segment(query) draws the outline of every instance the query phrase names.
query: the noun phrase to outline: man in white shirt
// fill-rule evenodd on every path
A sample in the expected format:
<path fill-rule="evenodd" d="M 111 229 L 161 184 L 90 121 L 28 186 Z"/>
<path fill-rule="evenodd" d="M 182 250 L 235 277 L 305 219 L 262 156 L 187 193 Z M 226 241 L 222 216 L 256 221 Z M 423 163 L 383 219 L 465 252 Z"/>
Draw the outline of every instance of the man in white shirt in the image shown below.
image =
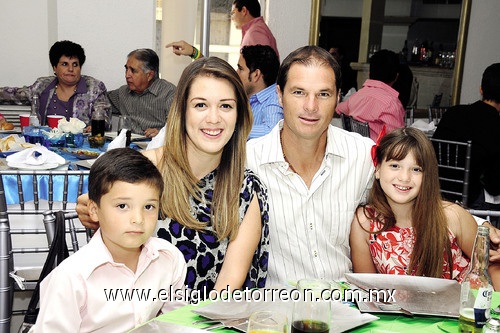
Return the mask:
<path fill-rule="evenodd" d="M 267 286 L 285 283 L 303 278 L 338 279 L 351 269 L 349 241 L 349 231 L 356 207 L 364 200 L 367 189 L 371 186 L 374 168 L 370 155 L 374 141 L 329 125 L 340 96 L 340 67 L 327 50 L 314 46 L 306 46 L 291 53 L 282 63 L 277 78 L 278 96 L 284 112 L 284 118 L 268 135 L 249 141 L 247 145 L 247 166 L 255 171 L 268 188 L 270 212 L 270 250 Z"/>

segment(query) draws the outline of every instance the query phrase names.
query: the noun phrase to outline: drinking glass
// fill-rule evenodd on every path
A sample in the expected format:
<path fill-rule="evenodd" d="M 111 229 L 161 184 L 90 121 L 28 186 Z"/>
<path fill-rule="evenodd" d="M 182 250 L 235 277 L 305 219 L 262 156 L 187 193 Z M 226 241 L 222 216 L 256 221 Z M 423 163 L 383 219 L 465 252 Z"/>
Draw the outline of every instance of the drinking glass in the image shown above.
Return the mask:
<path fill-rule="evenodd" d="M 248 323 L 247 333 L 288 333 L 288 319 L 286 315 L 282 313 L 278 312 L 270 311 L 259 311 L 253 313 L 250 317 Z"/>
<path fill-rule="evenodd" d="M 307 279 L 303 279 L 298 281 L 297 288 L 300 294 L 300 300 L 294 303 L 291 333 L 328 333 L 330 325 L 331 311 L 330 297 L 331 295 L 331 286 L 329 282 L 323 280 Z"/>

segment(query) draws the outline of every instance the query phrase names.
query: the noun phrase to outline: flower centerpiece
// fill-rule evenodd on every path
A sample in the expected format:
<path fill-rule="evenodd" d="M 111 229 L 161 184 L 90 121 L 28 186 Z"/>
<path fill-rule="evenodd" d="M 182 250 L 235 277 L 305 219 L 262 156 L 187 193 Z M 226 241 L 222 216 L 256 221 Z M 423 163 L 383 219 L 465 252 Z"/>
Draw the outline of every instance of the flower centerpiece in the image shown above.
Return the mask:
<path fill-rule="evenodd" d="M 84 140 L 83 131 L 86 126 L 84 122 L 76 118 L 72 118 L 68 121 L 64 118 L 59 120 L 57 129 L 64 133 L 66 140 L 66 147 L 77 148 L 82 147 Z"/>

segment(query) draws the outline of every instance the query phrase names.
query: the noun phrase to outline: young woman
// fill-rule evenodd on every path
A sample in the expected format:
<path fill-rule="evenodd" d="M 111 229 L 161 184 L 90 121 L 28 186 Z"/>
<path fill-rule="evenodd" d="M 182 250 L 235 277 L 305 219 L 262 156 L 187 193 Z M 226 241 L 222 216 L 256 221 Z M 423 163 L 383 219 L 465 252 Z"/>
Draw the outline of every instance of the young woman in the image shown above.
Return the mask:
<path fill-rule="evenodd" d="M 207 292 L 213 290 L 231 289 L 263 287 L 267 276 L 268 216 L 267 190 L 252 171 L 245 169 L 246 141 L 252 125 L 252 117 L 247 96 L 236 71 L 224 60 L 209 57 L 196 60 L 186 67 L 179 81 L 167 122 L 165 144 L 161 147 L 143 153 L 156 165 L 162 174 L 165 184 L 160 208 L 165 219 L 157 223 L 158 236 L 167 239 L 181 250 L 187 263 L 187 274 L 185 283 L 189 288 Z M 80 219 L 86 226 L 96 228 L 89 220 L 86 206 L 88 198 L 84 195 L 78 199 L 77 211 Z"/>
<path fill-rule="evenodd" d="M 395 129 L 384 136 L 376 149 L 376 167 L 374 183 L 370 193 L 367 205 L 358 208 L 351 227 L 350 244 L 354 272 L 418 275 L 422 276 L 461 280 L 467 271 L 477 229 L 477 225 L 473 217 L 459 205 L 442 200 L 440 195 L 437 162 L 432 144 L 421 130 L 411 128 Z"/>
<path fill-rule="evenodd" d="M 246 140 L 253 124 L 247 96 L 236 72 L 227 62 L 215 57 L 199 59 L 190 64 L 184 71 L 180 79 L 172 107 L 167 121 L 164 147 L 144 152 L 161 170 L 165 183 L 165 188 L 162 211 L 167 218 L 159 223 L 158 236 L 169 240 L 183 252 L 188 266 L 186 281 L 188 287 L 199 290 L 224 289 L 229 285 L 232 289 L 244 287 L 263 287 L 267 271 L 267 193 L 257 176 L 249 170 L 245 170 Z"/>

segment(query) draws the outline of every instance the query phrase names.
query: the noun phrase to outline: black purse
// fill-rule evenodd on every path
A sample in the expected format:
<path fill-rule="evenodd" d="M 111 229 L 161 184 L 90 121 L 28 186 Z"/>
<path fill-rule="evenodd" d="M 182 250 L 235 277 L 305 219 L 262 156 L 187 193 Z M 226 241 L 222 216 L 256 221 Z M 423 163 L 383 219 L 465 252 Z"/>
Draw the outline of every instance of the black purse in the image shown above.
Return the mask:
<path fill-rule="evenodd" d="M 65 221 L 64 212 L 60 211 L 55 213 L 56 218 L 55 223 L 55 229 L 54 238 L 50 247 L 47 258 L 45 262 L 31 298 L 22 324 L 17 333 L 27 333 L 35 323 L 39 312 L 38 303 L 39 305 L 40 289 L 40 283 L 53 269 L 69 256 L 69 254 L 66 242 L 65 229 Z"/>

